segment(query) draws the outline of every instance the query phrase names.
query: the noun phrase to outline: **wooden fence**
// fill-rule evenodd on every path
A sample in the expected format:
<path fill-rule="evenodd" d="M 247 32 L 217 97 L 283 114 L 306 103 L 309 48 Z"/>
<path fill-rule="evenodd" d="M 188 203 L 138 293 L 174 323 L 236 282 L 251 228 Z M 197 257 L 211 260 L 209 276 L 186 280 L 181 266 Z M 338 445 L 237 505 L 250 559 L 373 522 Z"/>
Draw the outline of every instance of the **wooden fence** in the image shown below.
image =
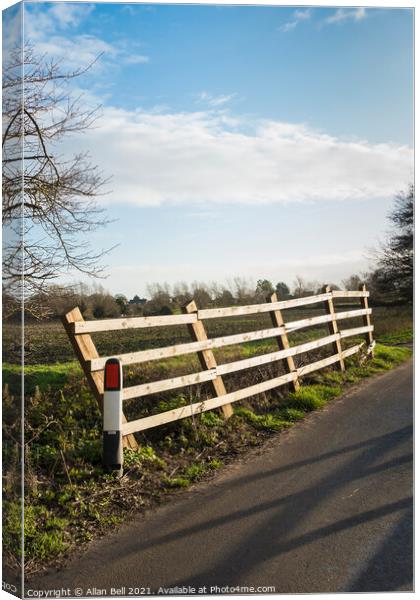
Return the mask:
<path fill-rule="evenodd" d="M 202 370 L 194 373 L 125 388 L 123 394 L 123 400 L 143 397 L 147 395 L 210 381 L 215 394 L 213 398 L 129 422 L 123 417 L 124 446 L 137 449 L 137 443 L 133 434 L 144 430 L 220 407 L 227 419 L 233 412 L 232 407 L 233 403 L 287 384 L 298 390 L 302 376 L 333 364 L 341 370 L 345 370 L 345 359 L 359 352 L 366 343 L 368 353 L 372 353 L 375 345 L 371 320 L 372 309 L 368 305 L 369 292 L 364 285 L 359 291 L 332 291 L 325 285 L 322 293 L 312 296 L 280 301 L 274 293 L 266 303 L 222 308 L 198 309 L 194 301 L 190 302 L 179 315 L 125 318 L 85 321 L 78 307 L 63 316 L 63 323 L 91 388 L 101 408 L 103 393 L 103 371 L 107 357 L 100 357 L 90 335 L 99 332 L 183 325 L 187 325 L 193 341 L 164 347 L 112 356 L 120 360 L 123 366 L 194 353 L 198 354 Z M 272 328 L 213 338 L 208 338 L 204 322 L 209 319 L 224 318 L 263 313 L 270 313 Z M 286 373 L 263 382 L 227 393 L 223 379 L 223 375 L 271 363 L 283 361 Z M 218 365 L 212 350 L 217 348 L 275 337 L 278 347 L 277 351 Z M 290 347 L 288 334 L 306 328 L 327 323 L 330 335 Z M 282 310 L 312 305 L 323 302 L 325 314 L 288 322 L 284 321 Z M 332 355 L 296 369 L 293 357 L 331 344 Z M 334 300 L 339 298 L 353 299 L 359 303 L 361 308 L 335 312 Z M 363 318 L 363 326 L 340 330 L 339 325 L 341 321 L 354 318 Z M 365 341 L 343 350 L 341 343 L 344 338 L 361 335 L 365 336 Z"/>

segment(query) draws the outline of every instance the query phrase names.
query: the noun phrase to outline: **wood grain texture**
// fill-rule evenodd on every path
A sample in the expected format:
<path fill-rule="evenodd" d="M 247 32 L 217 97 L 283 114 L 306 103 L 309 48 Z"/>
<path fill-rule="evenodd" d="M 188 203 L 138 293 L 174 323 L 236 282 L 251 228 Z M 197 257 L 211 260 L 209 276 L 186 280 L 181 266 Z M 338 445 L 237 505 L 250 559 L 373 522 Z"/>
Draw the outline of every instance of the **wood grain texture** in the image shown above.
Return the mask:
<path fill-rule="evenodd" d="M 373 332 L 374 328 L 372 324 L 368 326 L 358 327 L 357 328 L 345 329 L 340 331 L 341 339 L 370 332 Z"/>
<path fill-rule="evenodd" d="M 217 366 L 217 362 L 211 349 L 206 349 L 198 352 L 198 358 L 203 369 L 214 370 Z M 188 326 L 192 338 L 198 342 L 208 341 L 208 337 L 203 323 L 200 319 Z M 215 378 L 211 380 L 216 395 L 220 397 L 226 395 L 226 389 L 223 380 L 219 374 Z M 197 315 L 198 309 L 194 300 L 186 305 L 183 309 L 186 314 L 193 314 Z M 222 406 L 223 415 L 227 419 L 233 415 L 233 409 L 229 403 Z"/>
<path fill-rule="evenodd" d="M 210 370 L 198 372 L 191 374 L 139 385 L 124 388 L 123 395 L 124 400 L 141 397 L 155 393 L 201 383 L 214 380 L 216 379 L 218 374 L 217 369 L 212 369 Z"/>
<path fill-rule="evenodd" d="M 91 321 L 75 322 L 73 325 L 73 334 L 91 333 L 109 331 L 126 330 L 140 328 L 147 328 L 178 325 L 183 325 L 194 322 L 198 319 L 196 313 L 189 315 L 172 315 L 144 317 L 119 318 Z"/>
<path fill-rule="evenodd" d="M 282 350 L 232 362 L 219 365 L 212 369 L 178 377 L 158 381 L 125 388 L 124 387 L 123 399 L 128 399 L 145 396 L 151 394 L 214 380 L 219 376 L 262 365 L 274 362 L 322 347 L 340 338 L 340 334 L 337 334 L 319 339 Z"/>
<path fill-rule="evenodd" d="M 319 303 L 333 296 L 330 294 L 321 294 L 300 298 L 296 298 L 284 301 L 278 301 L 274 303 L 267 303 L 252 305 L 239 306 L 199 310 L 198 315 L 198 319 L 206 319 L 228 317 L 239 316 L 269 312 L 273 310 L 279 309 L 279 310 L 309 305 L 316 303 Z"/>
<path fill-rule="evenodd" d="M 205 338 L 197 341 L 159 348 L 118 355 L 114 357 L 120 359 L 123 365 L 139 363 L 184 355 L 197 352 L 202 354 L 211 366 L 213 362 L 208 351 L 210 351 L 215 348 L 238 344 L 246 342 L 274 337 L 284 332 L 284 328 L 277 328 L 245 333 L 210 339 Z M 91 371 L 102 370 L 108 357 L 104 357 L 91 360 Z M 198 321 L 192 325 L 201 336 L 203 328 L 199 327 L 199 323 L 203 326 L 202 322 Z"/>
<path fill-rule="evenodd" d="M 360 303 L 363 309 L 367 311 L 365 315 L 363 315 L 363 320 L 364 326 L 369 327 L 371 326 L 371 322 L 370 315 L 372 311 L 369 312 L 368 298 L 365 296 L 361 298 Z M 372 357 L 374 354 L 374 348 L 373 344 L 374 340 L 373 333 L 373 329 L 368 331 L 367 331 L 365 339 L 369 347 L 371 347 L 371 351 Z M 359 287 L 361 292 L 366 292 L 366 286 L 367 285 L 363 284 Z"/>
<path fill-rule="evenodd" d="M 280 308 L 275 308 L 269 313 L 272 321 L 273 327 L 277 328 L 281 328 L 285 326 L 281 310 Z M 290 348 L 286 327 L 284 332 L 275 338 L 280 351 L 288 351 Z M 286 372 L 291 373 L 296 371 L 295 363 L 292 354 L 287 354 L 287 357 L 283 361 L 283 365 Z M 298 391 L 300 388 L 300 383 L 298 378 L 293 378 L 290 384 L 294 391 Z M 279 301 L 276 293 L 272 293 L 269 299 L 273 307 L 278 305 Z"/>
<path fill-rule="evenodd" d="M 334 307 L 333 298 L 331 297 L 324 302 L 324 306 L 327 314 L 332 317 L 328 324 L 329 330 L 331 335 L 339 333 Z M 332 342 L 332 346 L 333 352 L 339 355 L 340 358 L 339 363 L 339 367 L 341 371 L 345 371 L 345 364 L 342 355 L 341 341 L 338 339 Z M 323 288 L 324 293 L 328 293 L 331 291 L 329 286 L 325 285 Z"/>
<path fill-rule="evenodd" d="M 229 393 L 222 396 L 185 406 L 162 413 L 127 423 L 123 425 L 123 433 L 128 433 L 140 431 L 181 419 L 210 410 L 221 407 L 275 388 L 287 383 L 297 376 L 296 373 L 284 375 L 280 377 Z"/>
<path fill-rule="evenodd" d="M 363 344 L 361 344 L 343 351 L 341 355 L 337 354 L 298 369 L 297 372 L 291 373 L 235 391 L 225 395 L 189 405 L 133 421 L 123 425 L 123 431 L 125 435 L 137 431 L 141 431 L 198 414 L 260 394 L 290 382 L 295 378 L 320 369 L 338 362 L 341 360 L 342 356 L 347 357 L 357 353 Z"/>
<path fill-rule="evenodd" d="M 280 336 L 286 332 L 292 332 L 304 328 L 330 322 L 332 321 L 333 315 L 328 314 L 287 323 L 284 326 L 250 332 L 186 343 L 130 353 L 122 354 L 112 356 L 121 360 L 123 365 L 135 364 L 193 353 L 252 341 Z M 346 311 L 335 314 L 335 320 L 346 319 L 366 315 L 372 309 L 357 309 L 359 310 Z M 91 371 L 103 370 L 106 361 L 110 356 L 91 359 L 89 364 Z"/>
<path fill-rule="evenodd" d="M 335 298 L 354 298 L 369 297 L 370 293 L 370 292 L 365 289 L 363 290 L 357 291 L 337 290 L 333 290 L 332 293 L 332 297 Z"/>
<path fill-rule="evenodd" d="M 76 307 L 62 317 L 62 321 L 76 355 L 79 361 L 88 382 L 90 388 L 95 398 L 102 413 L 103 407 L 104 377 L 103 371 L 91 372 L 90 367 L 90 361 L 99 357 L 96 347 L 89 334 L 84 334 L 75 336 L 73 332 L 73 324 L 77 322 L 83 322 L 84 320 L 79 308 Z M 123 439 L 124 446 L 137 451 L 138 445 L 134 436 L 132 434 Z M 122 417 L 123 423 L 128 422 L 123 412 Z"/>

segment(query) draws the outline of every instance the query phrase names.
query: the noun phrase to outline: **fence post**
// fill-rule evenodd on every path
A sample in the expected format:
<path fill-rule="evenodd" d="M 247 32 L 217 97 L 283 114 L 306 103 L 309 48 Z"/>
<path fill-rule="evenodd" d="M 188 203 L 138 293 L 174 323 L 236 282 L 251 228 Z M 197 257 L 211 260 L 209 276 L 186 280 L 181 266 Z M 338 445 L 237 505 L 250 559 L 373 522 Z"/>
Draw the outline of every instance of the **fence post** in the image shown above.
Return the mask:
<path fill-rule="evenodd" d="M 332 320 L 328 324 L 330 335 L 339 334 L 339 331 L 335 314 L 334 303 L 332 297 L 324 302 L 325 311 L 332 316 Z M 341 341 L 342 340 L 338 339 L 332 343 L 332 346 L 334 353 L 339 355 L 340 359 L 338 363 L 339 367 L 341 371 L 345 371 L 345 364 L 342 355 Z M 331 292 L 330 285 L 323 285 L 323 293 L 327 293 Z"/>
<path fill-rule="evenodd" d="M 209 339 L 203 323 L 200 319 L 195 322 L 187 326 L 194 341 L 203 341 Z M 217 363 L 213 352 L 211 349 L 197 352 L 202 368 L 208 370 L 217 368 Z M 216 379 L 212 380 L 212 384 L 215 392 L 218 397 L 227 394 L 223 380 L 221 376 L 217 376 Z M 199 312 L 194 299 L 183 308 L 184 313 L 189 314 Z M 222 405 L 222 410 L 225 418 L 227 419 L 233 415 L 233 410 L 231 404 Z"/>
<path fill-rule="evenodd" d="M 270 312 L 270 316 L 274 327 L 284 327 L 284 322 L 283 317 L 280 309 L 276 309 Z M 286 350 L 290 348 L 287 332 L 285 332 L 276 338 L 277 343 L 280 350 Z M 289 356 L 282 360 L 285 370 L 290 373 L 296 372 L 296 368 L 293 356 Z M 298 377 L 291 382 L 291 387 L 297 392 L 300 388 Z M 278 301 L 277 295 L 275 292 L 269 296 L 267 300 L 273 303 Z"/>
<path fill-rule="evenodd" d="M 373 345 L 374 339 L 372 331 L 368 331 L 365 335 L 366 342 L 368 346 L 368 352 L 370 348 L 370 352 L 373 358 L 374 355 L 374 350 Z M 369 308 L 368 297 L 360 297 L 360 303 L 362 308 L 367 309 Z M 366 314 L 363 318 L 363 322 L 365 326 L 370 326 L 371 322 L 370 315 Z M 361 284 L 358 291 L 367 291 L 366 284 Z"/>
<path fill-rule="evenodd" d="M 104 375 L 102 371 L 91 372 L 87 362 L 99 357 L 95 344 L 89 334 L 82 334 L 74 335 L 72 328 L 72 323 L 84 320 L 79 308 L 76 307 L 62 317 L 62 321 L 71 343 L 82 368 L 91 390 L 95 398 L 102 413 L 103 407 Z M 123 437 L 123 446 L 134 450 L 138 450 L 138 445 L 133 434 Z M 122 423 L 128 422 L 123 413 L 122 415 Z"/>
<path fill-rule="evenodd" d="M 103 466 L 109 471 L 116 471 L 119 478 L 123 473 L 122 420 L 122 411 L 123 381 L 121 361 L 116 358 L 111 358 L 106 361 L 104 372 L 103 418 Z"/>

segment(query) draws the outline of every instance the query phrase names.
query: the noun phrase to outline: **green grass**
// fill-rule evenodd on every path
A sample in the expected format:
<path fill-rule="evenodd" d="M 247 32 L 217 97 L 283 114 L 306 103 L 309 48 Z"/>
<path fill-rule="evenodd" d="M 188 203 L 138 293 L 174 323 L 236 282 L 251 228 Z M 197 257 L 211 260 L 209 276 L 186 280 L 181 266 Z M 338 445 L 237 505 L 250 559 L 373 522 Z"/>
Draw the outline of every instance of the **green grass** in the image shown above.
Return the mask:
<path fill-rule="evenodd" d="M 25 431 L 27 438 L 25 458 L 25 549 L 28 569 L 54 563 L 57 558 L 115 526 L 134 512 L 153 506 L 175 490 L 186 488 L 206 477 L 236 456 L 259 444 L 269 436 L 288 429 L 314 410 L 321 409 L 345 390 L 347 386 L 372 375 L 390 370 L 408 358 L 412 351 L 403 345 L 412 342 L 412 307 L 372 307 L 377 345 L 374 358 L 360 364 L 356 357 L 345 361 L 347 368 L 344 373 L 331 369 L 321 371 L 304 380 L 298 393 L 288 393 L 286 387 L 235 404 L 234 417 L 225 422 L 219 411 L 209 411 L 198 416 L 162 426 L 137 435 L 140 446 L 139 451 L 125 450 L 125 474 L 121 481 L 103 471 L 101 463 L 101 417 L 62 325 L 58 322 L 25 324 Z M 19 497 L 21 468 L 15 441 L 20 435 L 20 400 L 21 374 L 20 359 L 20 328 L 16 325 L 6 323 L 3 330 L 3 381 L 5 385 L 3 407 L 4 435 L 4 553 L 7 561 L 20 556 L 21 531 Z M 191 341 L 187 327 L 169 327 L 94 334 L 93 339 L 101 356 L 111 355 Z M 213 395 L 211 383 L 178 390 L 126 402 L 124 408 L 129 420 L 187 405 Z M 201 367 L 196 355 L 184 355 L 163 360 L 124 368 L 124 384 L 128 386 L 199 371 Z M 262 314 L 231 319 L 215 319 L 205 323 L 210 338 L 271 327 L 270 315 Z M 216 361 L 220 364 L 277 350 L 276 339 L 251 342 L 215 350 Z M 276 363 L 224 377 L 228 392 L 282 374 L 282 364 Z M 292 346 L 327 335 L 327 325 L 291 333 L 289 337 Z M 323 308 L 283 310 L 286 322 L 324 313 Z M 301 357 L 303 364 L 325 357 L 331 348 L 325 347 Z M 357 327 L 357 322 L 340 321 L 340 328 Z M 338 311 L 349 309 L 345 304 L 336 307 Z M 345 340 L 350 346 L 357 341 Z"/>
<path fill-rule="evenodd" d="M 223 466 L 223 462 L 218 459 L 212 459 L 206 463 L 199 463 L 193 464 L 183 470 L 179 476 L 175 477 L 165 477 L 164 482 L 171 488 L 178 488 L 187 487 L 193 483 L 198 481 L 203 478 L 203 476 L 214 470 L 221 468 Z"/>
<path fill-rule="evenodd" d="M 160 458 L 156 454 L 155 450 L 150 446 L 141 446 L 137 451 L 127 448 L 124 449 L 124 467 L 129 468 L 135 466 L 140 466 L 146 463 L 153 464 L 161 468 L 165 467 L 165 461 Z"/>
<path fill-rule="evenodd" d="M 340 394 L 341 390 L 339 386 L 329 384 L 315 384 L 313 385 L 303 385 L 299 391 L 291 393 L 287 401 L 287 405 L 291 408 L 306 412 L 309 412 L 323 407 L 327 402 Z"/>
<path fill-rule="evenodd" d="M 374 358 L 366 361 L 362 364 L 358 364 L 354 358 L 344 372 L 332 371 L 319 372 L 316 376 L 316 383 L 304 383 L 297 392 L 290 392 L 282 403 L 282 407 L 273 409 L 269 412 L 259 415 L 252 410 L 240 407 L 235 410 L 235 414 L 256 428 L 275 431 L 280 431 L 290 426 L 295 422 L 303 419 L 306 413 L 322 408 L 330 401 L 342 394 L 346 386 L 357 382 L 366 377 L 392 369 L 407 360 L 412 354 L 411 348 L 401 347 L 389 347 L 378 344 L 375 349 Z"/>
<path fill-rule="evenodd" d="M 334 397 L 340 394 L 346 385 L 355 383 L 369 376 L 389 370 L 401 364 L 413 355 L 411 348 L 405 347 L 394 347 L 377 344 L 375 348 L 374 358 L 366 360 L 363 364 L 359 364 L 357 357 L 346 361 L 347 366 L 346 371 L 342 372 L 336 371 L 319 372 L 316 377 L 323 383 L 309 386 L 312 389 L 317 389 L 317 396 L 320 402 L 324 404 L 328 399 L 328 394 Z M 306 389 L 303 386 L 302 390 Z"/>
<path fill-rule="evenodd" d="M 191 483 L 191 482 L 188 478 L 184 477 L 166 477 L 164 481 L 169 488 L 184 488 L 188 487 Z"/>
<path fill-rule="evenodd" d="M 280 431 L 292 425 L 292 422 L 285 419 L 275 413 L 267 413 L 262 415 L 258 415 L 250 409 L 241 408 L 237 408 L 234 413 L 241 417 L 253 426 L 260 429 L 271 431 Z"/>
<path fill-rule="evenodd" d="M 53 515 L 45 506 L 39 505 L 26 505 L 24 512 L 25 558 L 28 560 L 35 558 L 39 560 L 44 560 L 62 553 L 67 548 L 67 544 L 65 540 L 65 531 L 69 524 L 68 520 Z M 22 529 L 21 514 L 21 506 L 19 502 L 12 502 L 12 503 L 5 501 L 3 509 L 6 515 L 4 527 L 7 534 L 4 538 L 5 549 L 12 548 L 20 558 L 21 554 L 21 533 Z"/>
<path fill-rule="evenodd" d="M 105 332 L 92 335 L 100 355 L 111 355 L 191 341 L 186 327 L 175 326 L 162 328 L 131 330 L 119 332 Z M 62 325 L 59 321 L 43 322 L 32 322 L 28 320 L 25 325 L 25 364 L 43 364 L 66 363 L 74 360 L 74 352 Z M 399 336 L 401 332 L 412 330 L 413 322 L 413 309 L 409 306 L 373 306 L 373 322 L 375 326 L 375 338 L 385 342 L 386 338 L 392 340 L 392 336 Z M 269 314 L 262 314 L 226 319 L 213 319 L 206 322 L 209 338 L 271 327 Z M 21 358 L 20 337 L 20 329 L 17 324 L 5 322 L 3 329 L 3 360 L 9 363 L 19 363 Z M 324 313 L 322 308 L 307 307 L 283 310 L 283 316 L 287 322 Z M 299 343 L 320 335 L 326 328 L 311 328 L 310 330 L 293 333 L 290 337 L 293 343 Z M 359 308 L 358 303 L 335 305 L 338 311 Z M 262 352 L 264 346 L 269 347 L 270 343 L 266 341 L 251 343 L 248 348 L 259 346 Z M 245 349 L 243 357 L 248 353 Z M 181 361 L 186 360 L 181 356 Z"/>
<path fill-rule="evenodd" d="M 25 365 L 24 369 L 25 381 L 25 393 L 30 395 L 34 393 L 37 387 L 43 392 L 50 388 L 58 388 L 62 387 L 73 377 L 77 377 L 80 379 L 83 375 L 82 369 L 77 361 L 72 361 L 64 363 L 35 365 Z M 22 370 L 21 366 L 13 364 L 3 363 L 2 367 L 3 375 L 3 382 L 9 385 L 14 389 L 20 389 Z"/>
<path fill-rule="evenodd" d="M 379 337 L 377 341 L 382 344 L 396 345 L 401 344 L 408 344 L 413 342 L 413 329 L 409 328 L 399 332 L 384 334 Z"/>
<path fill-rule="evenodd" d="M 413 354 L 409 347 L 377 344 L 374 357 L 361 364 L 356 357 L 346 360 L 346 372 L 325 369 L 304 380 L 298 392 L 288 393 L 285 386 L 273 392 L 236 405 L 234 417 L 225 422 L 218 411 L 209 411 L 193 419 L 187 419 L 150 430 L 139 436 L 140 451 L 125 450 L 126 477 L 119 481 L 103 472 L 101 464 L 101 416 L 76 363 L 27 366 L 26 430 L 28 438 L 33 440 L 27 447 L 25 468 L 26 476 L 25 551 L 31 565 L 45 565 L 124 520 L 128 514 L 151 505 L 177 489 L 185 488 L 207 476 L 238 454 L 263 441 L 268 435 L 288 429 L 314 410 L 321 409 L 345 390 L 347 386 L 375 374 L 387 371 L 407 360 Z M 17 489 L 20 476 L 19 458 L 13 444 L 5 454 L 4 503 L 4 548 L 7 556 L 20 556 L 20 511 Z M 5 390 L 3 414 L 6 441 L 18 438 L 19 404 L 13 394 L 19 391 L 20 368 L 6 363 L 3 367 L 9 389 Z M 189 396 L 164 394 L 148 402 L 142 401 L 140 410 L 158 412 L 189 403 Z"/>

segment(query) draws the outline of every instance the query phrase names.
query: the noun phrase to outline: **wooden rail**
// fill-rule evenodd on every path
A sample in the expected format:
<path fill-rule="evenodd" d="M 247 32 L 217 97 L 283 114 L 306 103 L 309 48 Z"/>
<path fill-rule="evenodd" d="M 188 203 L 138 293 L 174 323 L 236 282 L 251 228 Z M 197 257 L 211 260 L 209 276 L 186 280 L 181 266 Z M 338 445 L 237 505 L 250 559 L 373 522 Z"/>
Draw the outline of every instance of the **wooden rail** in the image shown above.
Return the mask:
<path fill-rule="evenodd" d="M 177 325 L 194 323 L 200 320 L 256 314 L 310 305 L 334 298 L 369 298 L 369 291 L 362 290 L 358 291 L 335 291 L 302 298 L 252 305 L 200 310 L 193 314 L 171 315 L 148 317 L 137 317 L 73 322 L 70 328 L 73 334 L 92 333 L 140 328 Z"/>
<path fill-rule="evenodd" d="M 299 389 L 300 379 L 307 374 L 330 365 L 345 369 L 345 359 L 360 351 L 365 342 L 343 350 L 341 343 L 343 339 L 354 336 L 364 336 L 368 346 L 368 352 L 373 352 L 374 343 L 371 319 L 372 310 L 368 305 L 369 291 L 364 287 L 357 291 L 331 290 L 326 286 L 321 294 L 308 297 L 279 301 L 274 293 L 267 303 L 201 310 L 192 302 L 185 307 L 184 314 L 152 317 L 142 317 L 84 321 L 78 307 L 63 317 L 64 325 L 90 385 L 101 407 L 103 390 L 103 368 L 109 356 L 100 357 L 89 334 L 102 332 L 182 325 L 187 326 L 193 341 L 169 346 L 132 352 L 113 356 L 121 361 L 122 365 L 136 364 L 194 353 L 198 354 L 202 371 L 125 388 L 122 399 L 126 400 L 211 381 L 215 396 L 204 401 L 128 422 L 123 415 L 123 430 L 125 445 L 135 449 L 137 445 L 133 433 L 217 408 L 222 408 L 226 419 L 233 413 L 231 404 L 286 384 L 292 385 L 295 390 Z M 204 323 L 205 319 L 224 318 L 270 312 L 272 328 L 212 338 L 208 338 Z M 227 393 L 222 376 L 240 371 L 272 363 L 282 361 L 286 371 L 284 375 L 244 388 Z M 276 339 L 279 350 L 218 365 L 212 350 L 217 348 L 272 338 Z M 302 329 L 322 325 L 329 327 L 329 335 L 297 345 L 290 345 L 288 335 Z M 323 306 L 326 314 L 286 322 L 282 310 L 316 304 Z M 334 349 L 332 355 L 296 369 L 294 357 L 328 345 Z M 357 299 L 361 308 L 336 312 L 333 301 L 338 298 Z M 364 320 L 362 326 L 339 330 L 339 322 L 360 317 Z"/>
<path fill-rule="evenodd" d="M 104 389 L 104 376 L 103 371 L 94 373 L 90 372 L 89 366 L 90 360 L 99 356 L 95 345 L 90 335 L 85 333 L 78 335 L 74 335 L 74 324 L 84 322 L 80 309 L 77 307 L 72 310 L 63 316 L 62 321 L 65 329 L 69 336 L 73 348 L 87 379 L 88 383 L 102 413 L 102 405 Z M 124 438 L 124 446 L 136 450 L 138 447 L 137 441 L 131 433 Z M 127 421 L 123 413 L 122 418 L 123 423 Z"/>
<path fill-rule="evenodd" d="M 232 392 L 223 396 L 214 398 L 190 405 L 182 407 L 133 421 L 123 425 L 123 435 L 144 430 L 187 417 L 220 407 L 227 403 L 233 403 L 259 394 L 273 389 L 290 382 L 304 375 L 333 364 L 340 361 L 342 356 L 346 358 L 358 352 L 362 348 L 362 343 L 353 347 L 343 351 L 342 355 L 337 354 L 298 369 L 293 373 L 288 374 Z"/>
<path fill-rule="evenodd" d="M 322 316 L 309 318 L 284 324 L 284 326 L 232 335 L 195 342 L 190 342 L 159 348 L 112 356 L 118 358 L 123 365 L 136 364 L 204 351 L 248 342 L 276 337 L 308 327 L 326 323 L 332 321 L 332 315 L 320 315 Z M 346 319 L 371 314 L 372 309 L 360 309 L 358 310 L 342 312 L 335 315 L 336 320 Z M 102 371 L 107 360 L 112 357 L 107 356 L 105 357 L 92 359 L 89 363 L 90 371 Z"/>

